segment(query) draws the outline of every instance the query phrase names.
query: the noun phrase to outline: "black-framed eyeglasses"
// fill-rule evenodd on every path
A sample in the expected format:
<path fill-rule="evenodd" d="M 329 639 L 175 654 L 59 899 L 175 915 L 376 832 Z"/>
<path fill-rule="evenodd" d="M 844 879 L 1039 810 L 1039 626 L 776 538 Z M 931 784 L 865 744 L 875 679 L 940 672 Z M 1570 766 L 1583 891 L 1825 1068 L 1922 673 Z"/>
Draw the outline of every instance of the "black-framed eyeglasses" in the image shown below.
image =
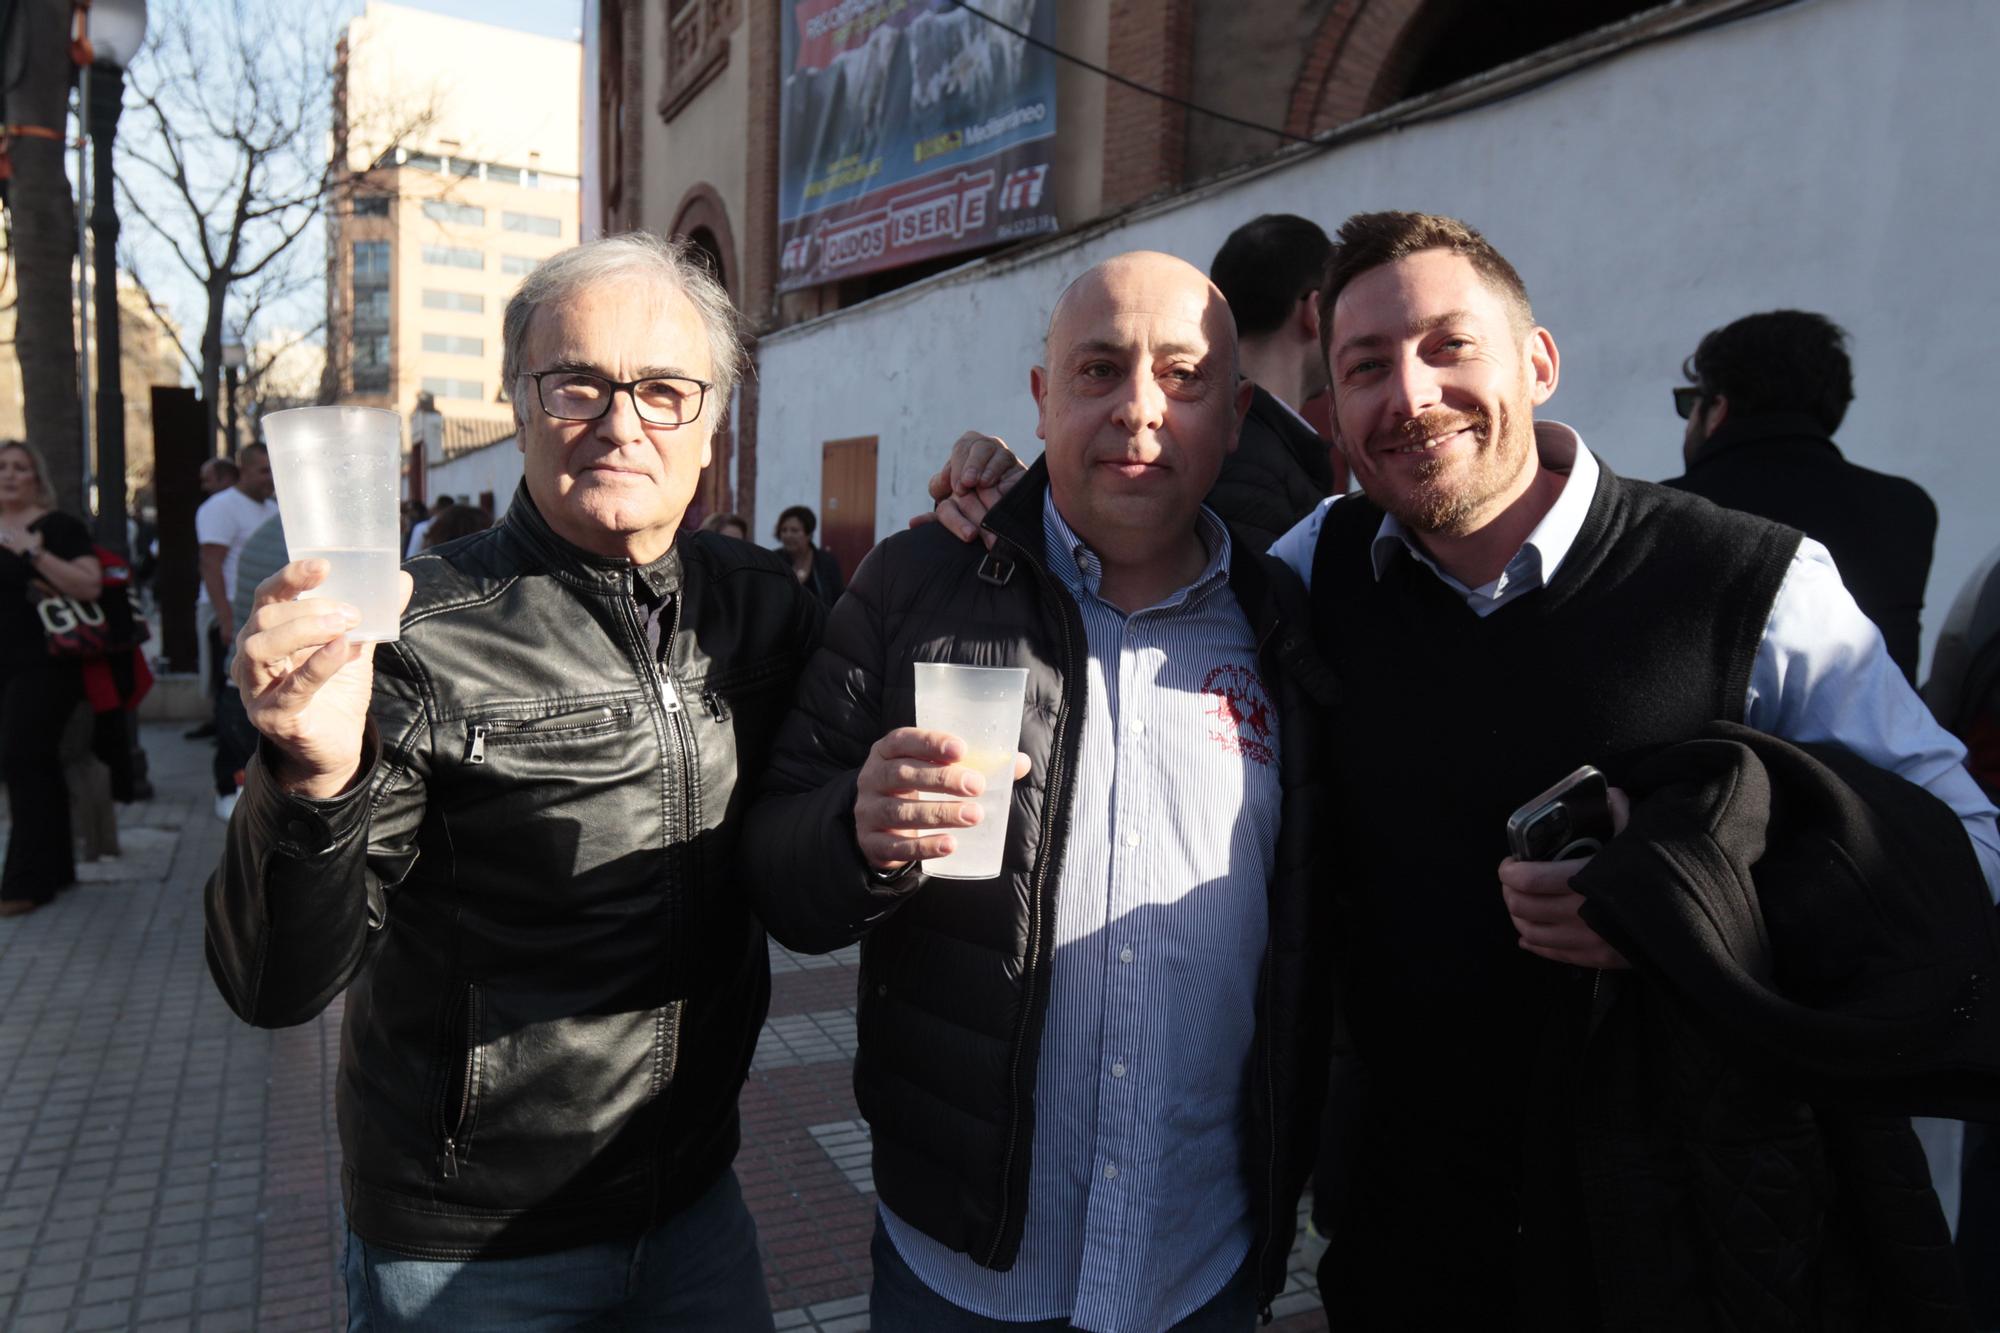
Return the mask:
<path fill-rule="evenodd" d="M 1697 406 L 1702 401 L 1703 395 L 1699 385 L 1680 385 L 1673 387 L 1672 391 L 1675 410 L 1681 419 L 1689 419 Z"/>
<path fill-rule="evenodd" d="M 521 373 L 535 382 L 539 403 L 546 414 L 560 421 L 592 422 L 607 414 L 618 391 L 627 391 L 641 420 L 653 425 L 675 427 L 691 423 L 699 417 L 712 383 L 689 377 L 651 377 L 622 383 L 588 371 L 549 370 Z"/>

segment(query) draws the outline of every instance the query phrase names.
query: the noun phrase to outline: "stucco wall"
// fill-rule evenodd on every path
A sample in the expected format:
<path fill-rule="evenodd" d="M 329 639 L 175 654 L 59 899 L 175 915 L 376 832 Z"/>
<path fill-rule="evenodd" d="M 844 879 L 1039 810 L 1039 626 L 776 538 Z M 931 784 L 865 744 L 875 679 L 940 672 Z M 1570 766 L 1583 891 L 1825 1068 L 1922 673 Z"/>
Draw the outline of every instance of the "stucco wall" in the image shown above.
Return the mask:
<path fill-rule="evenodd" d="M 463 503 L 476 503 L 481 493 L 490 491 L 494 495 L 495 519 L 503 515 L 522 477 L 523 457 L 516 442 L 509 439 L 463 455 L 448 462 L 430 464 L 426 474 L 426 490 L 433 497 L 447 493 Z"/>
<path fill-rule="evenodd" d="M 731 35 L 728 63 L 670 122 L 662 122 L 658 109 L 665 77 L 664 38 L 667 5 L 647 5 L 643 7 L 642 38 L 643 96 L 630 121 L 643 141 L 640 214 L 646 227 L 667 233 L 688 190 L 705 183 L 719 194 L 740 247 L 745 224 L 747 179 L 744 126 L 749 99 L 749 69 L 753 57 L 748 48 L 746 25 L 740 22 Z M 740 270 L 745 258 L 739 253 L 729 260 Z"/>
<path fill-rule="evenodd" d="M 1572 423 L 1617 471 L 1649 480 L 1678 474 L 1681 427 L 1668 399 L 1682 360 L 1704 331 L 1745 313 L 1788 305 L 1824 311 L 1852 332 L 1857 397 L 1838 439 L 1853 460 L 1917 479 L 1938 502 L 1942 523 L 1925 619 L 1926 652 L 1953 592 L 2000 536 L 2000 476 L 1987 430 L 1964 428 L 1984 400 L 1994 352 L 1989 247 L 2000 184 L 1966 100 L 2000 58 L 2000 7 L 1987 0 L 1812 0 L 1782 11 L 1654 45 L 1495 105 L 1319 154 L 1011 262 L 973 265 L 762 341 L 758 512 L 818 496 L 821 441 L 879 435 L 878 526 L 885 535 L 926 504 L 922 484 L 962 428 L 996 430 L 1030 458 L 1039 452 L 1026 380 L 1053 300 L 1067 280 L 1096 260 L 1133 247 L 1169 250 L 1203 266 L 1232 227 L 1261 211 L 1292 210 L 1333 225 L 1355 210 L 1397 207 L 1454 213 L 1478 224 L 1521 271 L 1562 353 L 1562 385 L 1543 415 Z"/>

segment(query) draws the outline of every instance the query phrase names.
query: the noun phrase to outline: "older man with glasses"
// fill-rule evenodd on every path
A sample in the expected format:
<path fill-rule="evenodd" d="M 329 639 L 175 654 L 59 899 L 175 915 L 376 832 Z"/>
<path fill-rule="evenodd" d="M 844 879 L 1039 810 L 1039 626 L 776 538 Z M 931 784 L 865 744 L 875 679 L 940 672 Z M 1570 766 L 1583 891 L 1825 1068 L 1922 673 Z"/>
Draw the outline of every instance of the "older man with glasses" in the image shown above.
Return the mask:
<path fill-rule="evenodd" d="M 755 783 L 803 662 L 819 640 L 822 609 L 771 553 L 712 534 L 678 533 L 741 357 L 729 299 L 682 244 L 631 234 L 564 251 L 531 273 L 505 310 L 503 350 L 525 457 L 523 484 L 498 526 L 413 561 L 400 642 L 348 645 L 353 608 L 314 598 L 324 562 L 293 562 L 264 583 L 242 637 L 234 673 L 262 742 L 207 895 L 210 970 L 234 1011 L 260 1027 L 298 1024 L 347 991 L 339 1085 L 351 1329 L 771 1328 L 754 1229 L 730 1166 L 740 1138 L 736 1102 L 768 1004 L 765 938 L 729 872 L 742 786 Z"/>

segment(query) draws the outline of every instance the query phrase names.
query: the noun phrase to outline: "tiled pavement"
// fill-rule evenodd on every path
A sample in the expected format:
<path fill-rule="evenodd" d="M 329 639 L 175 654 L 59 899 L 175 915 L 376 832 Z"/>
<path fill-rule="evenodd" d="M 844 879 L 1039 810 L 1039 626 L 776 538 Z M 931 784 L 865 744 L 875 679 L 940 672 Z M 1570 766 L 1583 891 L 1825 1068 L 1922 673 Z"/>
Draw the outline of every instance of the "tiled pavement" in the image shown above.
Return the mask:
<path fill-rule="evenodd" d="M 312 1023 L 273 1034 L 239 1024 L 210 986 L 202 956 L 201 884 L 219 852 L 222 826 L 211 813 L 205 748 L 161 724 L 145 736 L 159 799 L 121 811 L 122 859 L 83 869 L 84 882 L 46 909 L 0 925 L 0 1328 L 13 1333 L 93 1329 L 306 1331 L 341 1327 L 345 1310 L 338 1272 L 338 1154 L 330 1103 L 340 1005 Z M 742 1097 L 744 1144 L 736 1168 L 757 1221 L 778 1328 L 836 1333 L 865 1331 L 874 1199 L 865 1128 L 850 1093 L 855 951 L 803 958 L 772 948 L 773 1006 Z M 1295 1251 L 1293 1280 L 1276 1305 L 1278 1333 L 1324 1328 L 1305 1263 Z"/>

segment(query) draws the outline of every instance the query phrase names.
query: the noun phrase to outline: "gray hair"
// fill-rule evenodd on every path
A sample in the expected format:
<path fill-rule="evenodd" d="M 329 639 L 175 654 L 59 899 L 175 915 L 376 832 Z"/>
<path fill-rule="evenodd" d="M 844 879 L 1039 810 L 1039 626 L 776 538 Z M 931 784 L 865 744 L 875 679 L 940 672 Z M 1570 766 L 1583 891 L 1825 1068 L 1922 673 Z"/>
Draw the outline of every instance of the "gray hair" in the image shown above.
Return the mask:
<path fill-rule="evenodd" d="M 726 291 L 711 273 L 700 250 L 682 237 L 664 238 L 649 232 L 635 231 L 584 243 L 550 256 L 529 273 L 509 301 L 504 312 L 502 375 L 520 415 L 521 397 L 513 390 L 525 369 L 523 358 L 528 332 L 535 314 L 545 305 L 564 302 L 587 288 L 622 279 L 650 280 L 684 295 L 695 307 L 708 338 L 716 401 L 704 410 L 719 412 L 727 403 L 743 364 L 739 317 Z"/>

